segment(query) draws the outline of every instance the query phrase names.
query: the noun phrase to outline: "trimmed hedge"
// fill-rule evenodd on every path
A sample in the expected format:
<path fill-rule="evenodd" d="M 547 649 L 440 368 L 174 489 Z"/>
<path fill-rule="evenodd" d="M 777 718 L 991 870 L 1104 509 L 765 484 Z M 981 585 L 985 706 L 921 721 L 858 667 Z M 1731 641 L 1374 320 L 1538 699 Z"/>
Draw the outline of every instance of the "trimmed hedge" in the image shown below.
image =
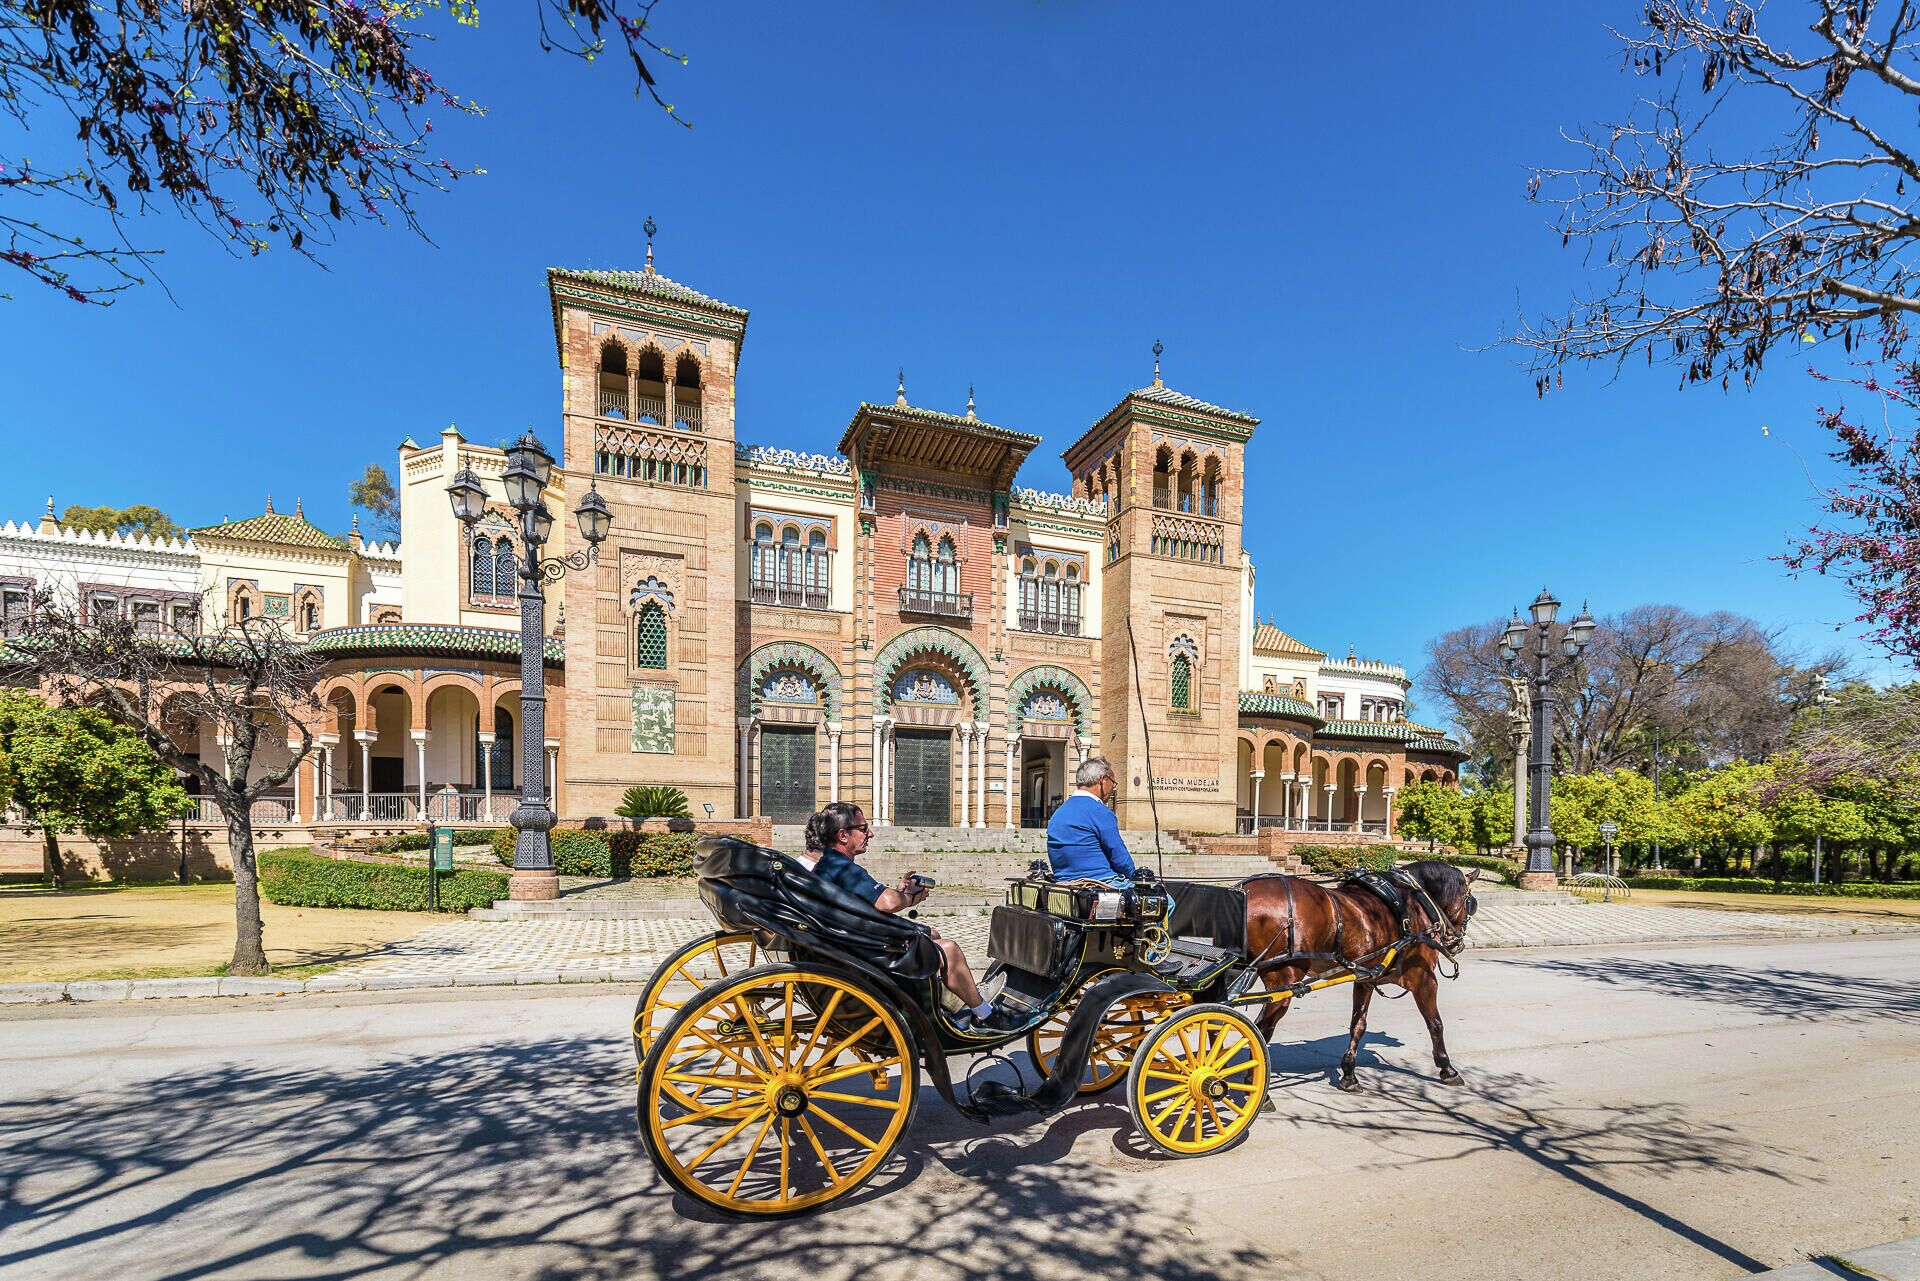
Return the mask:
<path fill-rule="evenodd" d="M 679 832 L 599 831 L 560 827 L 549 833 L 556 870 L 560 875 L 598 877 L 687 878 L 694 875 L 695 835 Z M 492 848 L 502 866 L 512 866 L 516 833 L 510 828 L 492 834 Z"/>
<path fill-rule="evenodd" d="M 416 832 L 381 838 L 373 842 L 369 848 L 376 852 L 389 853 L 424 851 L 431 847 L 431 838 L 429 832 Z M 495 829 L 455 829 L 453 843 L 457 846 L 489 844 L 496 838 Z"/>
<path fill-rule="evenodd" d="M 1920 899 L 1920 884 L 1853 881 L 1839 883 L 1781 882 L 1753 878 L 1677 877 L 1644 876 L 1633 878 L 1629 883 L 1636 888 L 1712 892 L 1802 895 L 1878 899 Z"/>
<path fill-rule="evenodd" d="M 344 861 L 278 852 L 262 854 L 259 859 L 260 889 L 269 902 L 290 906 L 406 911 L 428 911 L 428 870 L 423 867 Z M 486 870 L 462 870 L 438 876 L 438 908 L 444 912 L 462 912 L 473 907 L 484 907 L 508 896 L 508 874 Z"/>
<path fill-rule="evenodd" d="M 1302 860 L 1313 873 L 1325 875 L 1339 874 L 1357 866 L 1380 871 L 1390 870 L 1400 862 L 1400 852 L 1392 846 L 1341 846 L 1301 845 L 1293 848 L 1290 852 Z"/>

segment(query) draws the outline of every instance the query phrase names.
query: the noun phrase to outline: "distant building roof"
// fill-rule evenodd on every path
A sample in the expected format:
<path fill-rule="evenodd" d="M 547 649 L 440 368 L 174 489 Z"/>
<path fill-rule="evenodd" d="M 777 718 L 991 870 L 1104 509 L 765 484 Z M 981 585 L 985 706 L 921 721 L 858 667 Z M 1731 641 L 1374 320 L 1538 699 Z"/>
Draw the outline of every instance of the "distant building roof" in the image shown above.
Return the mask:
<path fill-rule="evenodd" d="M 1132 391 L 1129 396 L 1178 408 L 1199 411 L 1256 426 L 1260 419 L 1246 413 L 1229 409 L 1176 391 L 1163 385 L 1157 385 Z"/>
<path fill-rule="evenodd" d="M 1325 653 L 1306 645 L 1271 623 L 1257 623 L 1253 640 L 1253 649 L 1257 653 L 1296 657 L 1319 660 L 1326 657 Z"/>
<path fill-rule="evenodd" d="M 658 273 L 650 267 L 643 270 L 601 270 L 552 267 L 548 269 L 549 281 L 567 280 L 622 289 L 672 302 L 706 308 L 744 321 L 749 314 L 746 310 L 713 298 Z"/>
<path fill-rule="evenodd" d="M 276 513 L 269 498 L 265 512 L 258 516 L 211 526 L 199 527 L 191 531 L 193 535 L 259 543 L 332 549 L 345 549 L 345 540 L 326 533 L 307 520 L 299 503 L 294 514 Z"/>
<path fill-rule="evenodd" d="M 1320 725 L 1323 720 L 1309 704 L 1287 696 L 1256 691 L 1242 691 L 1238 697 L 1238 709 L 1242 715 L 1283 717 Z"/>

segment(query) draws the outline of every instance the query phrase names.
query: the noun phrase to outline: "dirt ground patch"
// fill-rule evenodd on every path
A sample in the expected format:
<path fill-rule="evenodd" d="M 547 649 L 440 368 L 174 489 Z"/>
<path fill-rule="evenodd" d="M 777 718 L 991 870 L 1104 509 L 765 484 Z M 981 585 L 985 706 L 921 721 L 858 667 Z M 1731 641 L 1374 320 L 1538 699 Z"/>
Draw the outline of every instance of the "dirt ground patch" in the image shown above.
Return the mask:
<path fill-rule="evenodd" d="M 1803 915 L 1898 922 L 1903 920 L 1920 922 L 1920 899 L 1871 899 L 1802 895 L 1779 895 L 1759 893 L 1723 893 L 1634 889 L 1630 902 L 1652 906 L 1687 907 L 1791 915 Z"/>
<path fill-rule="evenodd" d="M 213 974 L 230 959 L 235 937 L 232 885 L 69 890 L 11 889 L 0 891 L 0 982 L 67 981 L 89 978 L 173 977 Z M 444 915 L 284 907 L 262 902 L 268 960 L 275 969 L 326 967 L 364 957 L 381 946 L 449 918 Z"/>

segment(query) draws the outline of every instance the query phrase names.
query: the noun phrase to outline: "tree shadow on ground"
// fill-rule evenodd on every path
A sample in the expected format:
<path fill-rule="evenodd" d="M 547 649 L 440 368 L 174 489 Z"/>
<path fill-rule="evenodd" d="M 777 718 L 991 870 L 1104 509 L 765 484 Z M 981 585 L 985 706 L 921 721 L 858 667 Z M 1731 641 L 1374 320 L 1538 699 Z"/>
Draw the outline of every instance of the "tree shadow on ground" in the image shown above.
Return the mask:
<path fill-rule="evenodd" d="M 1045 1164 L 999 1160 L 997 1137 L 1051 1158 L 1071 1147 L 1073 1128 L 1125 1123 L 1125 1112 L 1074 1110 L 1037 1135 L 996 1136 L 927 1097 L 919 1126 L 881 1177 L 845 1206 L 802 1221 L 728 1221 L 668 1192 L 637 1145 L 631 1063 L 618 1041 L 556 1038 L 406 1057 L 324 1070 L 230 1065 L 180 1078 L 117 1082 L 76 1097 L 0 1102 L 0 1270 L 120 1278 L 454 1276 L 770 1278 L 819 1280 L 896 1275 L 944 1280 L 1139 1275 L 1182 1281 L 1289 1274 L 1274 1259 L 1243 1245 L 1196 1239 L 1181 1224 L 1178 1204 L 1154 1205 L 1117 1170 L 1089 1164 L 1066 1179 Z M 949 1159 L 936 1150 L 943 1137 L 985 1140 Z"/>
<path fill-rule="evenodd" d="M 1750 1273 L 1769 1266 L 1620 1184 L 1701 1172 L 1761 1177 L 1796 1185 L 1815 1178 L 1815 1161 L 1754 1142 L 1729 1125 L 1699 1117 L 1676 1105 L 1556 1103 L 1551 1083 L 1523 1074 L 1476 1072 L 1466 1067 L 1464 1083 L 1450 1086 L 1401 1066 L 1382 1065 L 1360 1075 L 1361 1092 L 1328 1096 L 1305 1089 L 1280 1098 L 1278 1124 L 1350 1134 L 1365 1141 L 1376 1155 L 1353 1171 L 1352 1178 L 1365 1179 L 1370 1169 L 1440 1167 L 1490 1152 L 1514 1152 L 1566 1184 L 1604 1200 Z M 1785 1168 L 1793 1163 L 1805 1167 L 1801 1174 Z"/>
<path fill-rule="evenodd" d="M 1789 969 L 1747 970 L 1690 961 L 1606 958 L 1494 958 L 1484 963 L 1515 966 L 1631 990 L 1718 1003 L 1784 1019 L 1882 1019 L 1905 1023 L 1920 1023 L 1920 984 L 1898 980 Z"/>

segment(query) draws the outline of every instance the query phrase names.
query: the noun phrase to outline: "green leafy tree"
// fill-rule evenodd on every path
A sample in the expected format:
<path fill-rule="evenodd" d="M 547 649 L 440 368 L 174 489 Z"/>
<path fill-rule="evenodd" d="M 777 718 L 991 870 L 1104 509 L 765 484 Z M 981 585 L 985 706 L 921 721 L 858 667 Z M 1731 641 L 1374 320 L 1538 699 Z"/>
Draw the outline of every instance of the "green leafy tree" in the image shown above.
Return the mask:
<path fill-rule="evenodd" d="M 689 803 L 686 794 L 678 788 L 667 786 L 633 786 L 626 789 L 621 802 L 615 811 L 617 816 L 629 818 L 685 818 L 689 816 Z"/>
<path fill-rule="evenodd" d="M 1423 780 L 1406 786 L 1395 794 L 1396 831 L 1403 837 L 1465 850 L 1473 841 L 1472 809 L 1468 798 L 1459 791 L 1436 781 Z"/>
<path fill-rule="evenodd" d="M 1511 844 L 1513 820 L 1513 788 L 1509 787 L 1482 789 L 1468 794 L 1472 843 L 1483 851 Z"/>
<path fill-rule="evenodd" d="M 1737 857 L 1740 851 L 1758 848 L 1776 836 L 1766 811 L 1764 785 L 1770 781 L 1767 767 L 1746 762 L 1738 762 L 1696 777 L 1671 803 L 1673 817 L 1685 843 L 1707 847 Z"/>
<path fill-rule="evenodd" d="M 66 527 L 96 532 L 126 535 L 136 534 L 159 539 L 176 539 L 183 536 L 183 531 L 167 514 L 150 505 L 138 504 L 122 509 L 105 506 L 87 506 L 75 504 L 65 508 L 60 523 Z"/>
<path fill-rule="evenodd" d="M 350 503 L 368 513 L 375 532 L 389 538 L 399 537 L 400 531 L 400 502 L 398 492 L 385 468 L 377 463 L 370 463 L 361 479 L 351 484 L 349 492 Z"/>
<path fill-rule="evenodd" d="M 173 770 L 164 765 L 138 734 L 90 708 L 50 708 L 37 697 L 20 689 L 0 691 L 0 780 L 6 799 L 42 829 L 45 874 L 56 886 L 67 880 L 58 835 L 77 832 L 96 838 L 124 837 L 158 829 L 193 806 Z"/>

